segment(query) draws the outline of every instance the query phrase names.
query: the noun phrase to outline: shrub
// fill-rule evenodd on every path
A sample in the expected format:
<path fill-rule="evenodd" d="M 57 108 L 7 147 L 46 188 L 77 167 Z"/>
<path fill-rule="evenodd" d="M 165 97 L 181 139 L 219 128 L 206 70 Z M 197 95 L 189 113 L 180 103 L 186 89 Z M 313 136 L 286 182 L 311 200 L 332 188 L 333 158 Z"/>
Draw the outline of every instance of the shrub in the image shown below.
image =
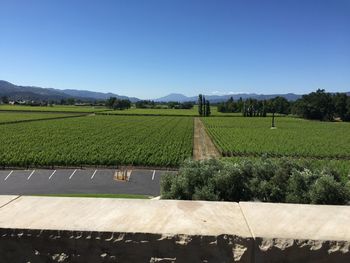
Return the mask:
<path fill-rule="evenodd" d="M 350 181 L 346 183 L 337 172 L 329 169 L 322 169 L 305 167 L 289 159 L 273 160 L 265 158 L 261 158 L 253 161 L 244 159 L 234 163 L 230 162 L 217 160 L 197 161 L 188 160 L 184 162 L 176 176 L 169 174 L 162 177 L 161 184 L 161 195 L 163 199 L 204 200 L 241 201 L 257 200 L 265 202 L 275 202 L 327 204 L 346 204 L 350 199 Z"/>
<path fill-rule="evenodd" d="M 322 174 L 315 182 L 312 186 L 310 190 L 310 197 L 311 203 L 316 204 L 324 204 L 341 205 L 345 204 L 349 201 L 350 197 L 350 190 L 347 185 L 344 185 L 337 181 L 335 179 L 332 175 Z"/>

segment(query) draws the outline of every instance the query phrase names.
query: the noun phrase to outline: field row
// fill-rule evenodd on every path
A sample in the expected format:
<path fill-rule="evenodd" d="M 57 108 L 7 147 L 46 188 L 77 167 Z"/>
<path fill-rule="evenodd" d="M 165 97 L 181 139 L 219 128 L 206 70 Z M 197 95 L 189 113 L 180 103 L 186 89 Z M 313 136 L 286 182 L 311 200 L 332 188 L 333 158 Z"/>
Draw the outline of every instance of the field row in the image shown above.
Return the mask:
<path fill-rule="evenodd" d="M 133 108 L 122 110 L 112 110 L 107 108 L 103 106 L 76 106 L 64 105 L 42 106 L 36 106 L 14 105 L 0 105 L 0 111 L 27 112 L 52 112 L 83 113 L 94 113 L 110 115 L 138 115 L 161 116 L 187 116 L 191 117 L 198 116 L 198 108 L 199 107 L 195 106 L 191 109 L 172 109 L 164 108 L 146 109 L 131 107 Z M 217 107 L 213 106 L 211 109 L 211 116 L 242 116 L 242 113 L 222 113 L 217 111 Z"/>
<path fill-rule="evenodd" d="M 324 158 L 326 157 L 331 158 L 350 159 L 350 123 L 308 121 L 301 119 L 282 117 L 276 119 L 277 129 L 270 129 L 271 125 L 271 118 L 204 118 L 202 119 L 210 136 L 211 136 L 215 144 L 221 151 L 224 156 L 258 156 L 265 153 L 269 155 L 278 157 L 284 156 Z"/>
<path fill-rule="evenodd" d="M 76 116 L 79 114 L 61 113 L 53 113 L 33 112 L 1 112 L 0 110 L 0 124 L 17 122 L 35 120 L 41 120 L 59 118 Z"/>
<path fill-rule="evenodd" d="M 87 116 L 77 118 L 36 122 L 19 123 L 15 125 L 4 125 L 0 126 L 0 151 L 0 165 L 21 166 L 32 165 L 39 166 L 62 165 L 123 165 L 178 166 L 182 160 L 192 156 L 193 122 L 192 118 L 174 117 L 137 117 L 117 116 L 113 117 L 107 116 Z"/>
<path fill-rule="evenodd" d="M 42 106 L 36 106 L 16 105 L 0 105 L 0 111 L 15 111 L 20 112 L 18 111 L 35 112 L 65 112 L 90 113 L 102 111 L 107 110 L 107 108 L 102 106 L 76 106 L 64 105 Z"/>

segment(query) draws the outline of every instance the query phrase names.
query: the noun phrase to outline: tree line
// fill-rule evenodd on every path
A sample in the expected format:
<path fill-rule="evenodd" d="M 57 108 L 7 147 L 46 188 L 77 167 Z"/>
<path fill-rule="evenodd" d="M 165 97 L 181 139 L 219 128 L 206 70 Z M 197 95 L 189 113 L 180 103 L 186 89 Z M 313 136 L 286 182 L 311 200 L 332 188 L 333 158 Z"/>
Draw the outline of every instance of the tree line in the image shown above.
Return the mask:
<path fill-rule="evenodd" d="M 164 102 L 157 102 L 150 100 L 140 100 L 135 103 L 135 107 L 137 108 L 150 109 L 165 108 L 165 107 L 169 109 L 192 109 L 194 105 L 194 103 L 192 102 L 184 102 L 182 103 L 174 101 Z"/>
<path fill-rule="evenodd" d="M 219 112 L 228 113 L 242 113 L 243 116 L 248 117 L 266 117 L 267 113 L 290 114 L 291 104 L 288 100 L 283 97 L 279 96 L 268 100 L 260 100 L 249 98 L 245 100 L 241 98 L 236 101 L 231 97 L 228 101 L 220 103 L 216 106 Z"/>
<path fill-rule="evenodd" d="M 350 121 L 350 96 L 344 93 L 336 93 L 334 94 L 325 92 L 325 89 L 318 89 L 318 90 L 307 95 L 303 95 L 301 99 L 299 99 L 293 104 L 292 113 L 299 116 L 307 119 L 311 119 L 325 121 L 332 121 L 338 118 L 344 121 Z"/>
<path fill-rule="evenodd" d="M 327 93 L 324 89 L 319 89 L 315 92 L 312 92 L 306 95 L 304 95 L 299 99 L 295 101 L 289 101 L 285 98 L 280 96 L 266 100 L 260 100 L 249 98 L 245 100 L 241 98 L 235 101 L 232 97 L 225 102 L 217 104 L 218 112 L 233 113 L 242 113 L 243 116 L 248 117 L 266 117 L 267 113 L 275 113 L 287 115 L 292 114 L 302 118 L 325 121 L 333 121 L 339 119 L 343 121 L 350 121 L 350 97 L 345 93 Z"/>
<path fill-rule="evenodd" d="M 116 110 L 116 109 L 121 110 L 129 109 L 131 106 L 131 101 L 127 99 L 119 99 L 115 97 L 111 97 L 106 101 L 105 105 L 108 109 L 109 108 Z"/>

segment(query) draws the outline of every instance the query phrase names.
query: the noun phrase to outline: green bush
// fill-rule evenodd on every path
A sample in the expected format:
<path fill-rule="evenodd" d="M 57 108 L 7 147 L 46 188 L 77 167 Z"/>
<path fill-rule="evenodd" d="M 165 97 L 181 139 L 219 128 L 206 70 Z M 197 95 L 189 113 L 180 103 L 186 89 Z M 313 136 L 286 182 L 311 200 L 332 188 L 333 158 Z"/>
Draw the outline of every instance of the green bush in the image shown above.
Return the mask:
<path fill-rule="evenodd" d="M 311 203 L 316 204 L 345 204 L 350 198 L 350 190 L 348 185 L 343 185 L 332 176 L 327 174 L 322 174 L 315 182 L 312 186 L 310 190 L 310 197 Z"/>
<path fill-rule="evenodd" d="M 215 160 L 197 161 L 188 160 L 184 162 L 176 176 L 169 174 L 164 176 L 161 181 L 161 194 L 163 199 L 200 200 L 241 201 L 257 200 L 264 202 L 275 202 L 327 204 L 345 204 L 349 202 L 350 198 L 350 182 L 346 183 L 336 171 L 329 169 L 319 169 L 311 167 L 305 167 L 289 159 L 283 159 L 279 160 L 273 159 L 262 158 L 254 160 L 243 159 L 234 163 L 230 162 Z"/>

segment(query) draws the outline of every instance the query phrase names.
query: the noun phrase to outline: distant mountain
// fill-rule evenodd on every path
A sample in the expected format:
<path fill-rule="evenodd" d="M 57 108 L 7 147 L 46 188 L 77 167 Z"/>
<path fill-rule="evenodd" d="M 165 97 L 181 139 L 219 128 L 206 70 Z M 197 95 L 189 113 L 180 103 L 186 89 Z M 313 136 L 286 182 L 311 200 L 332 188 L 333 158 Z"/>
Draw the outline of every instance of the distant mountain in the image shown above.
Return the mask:
<path fill-rule="evenodd" d="M 0 80 L 0 96 L 6 96 L 13 100 L 58 100 L 72 98 L 79 99 L 84 101 L 99 100 L 104 100 L 110 97 L 116 97 L 120 99 L 129 99 L 133 102 L 140 100 L 133 97 L 121 96 L 113 93 L 109 93 L 95 92 L 83 90 L 75 90 L 71 89 L 63 90 L 49 88 L 45 88 L 29 86 L 19 86 L 3 80 Z"/>
<path fill-rule="evenodd" d="M 182 94 L 174 93 L 172 93 L 168 95 L 157 99 L 154 99 L 155 102 L 171 102 L 169 101 L 182 102 L 191 101 L 191 98 L 184 95 Z M 191 97 L 195 99 L 192 100 L 195 101 L 198 99 L 193 97 Z"/>
<path fill-rule="evenodd" d="M 116 97 L 120 99 L 128 99 L 133 102 L 135 102 L 139 100 L 139 99 L 134 97 L 130 97 L 119 95 L 112 93 L 92 92 L 94 91 L 80 90 L 66 89 L 61 91 L 65 92 L 64 93 L 74 97 L 81 97 L 99 99 L 104 100 L 109 98 L 112 97 Z"/>
<path fill-rule="evenodd" d="M 218 95 L 203 95 L 212 103 L 216 103 L 226 101 L 232 97 L 234 100 L 238 100 L 240 98 L 244 99 L 251 98 L 261 100 L 273 98 L 279 96 L 286 98 L 288 100 L 292 101 L 296 100 L 302 96 L 303 95 L 292 94 L 294 93 L 282 94 L 272 94 L 268 95 L 251 93 L 242 93 L 240 94 Z M 159 102 L 166 102 L 173 101 L 182 102 L 193 101 L 197 101 L 198 97 L 197 96 L 193 97 L 188 97 L 182 94 L 169 94 L 168 96 L 162 97 L 154 100 L 154 101 Z"/>

